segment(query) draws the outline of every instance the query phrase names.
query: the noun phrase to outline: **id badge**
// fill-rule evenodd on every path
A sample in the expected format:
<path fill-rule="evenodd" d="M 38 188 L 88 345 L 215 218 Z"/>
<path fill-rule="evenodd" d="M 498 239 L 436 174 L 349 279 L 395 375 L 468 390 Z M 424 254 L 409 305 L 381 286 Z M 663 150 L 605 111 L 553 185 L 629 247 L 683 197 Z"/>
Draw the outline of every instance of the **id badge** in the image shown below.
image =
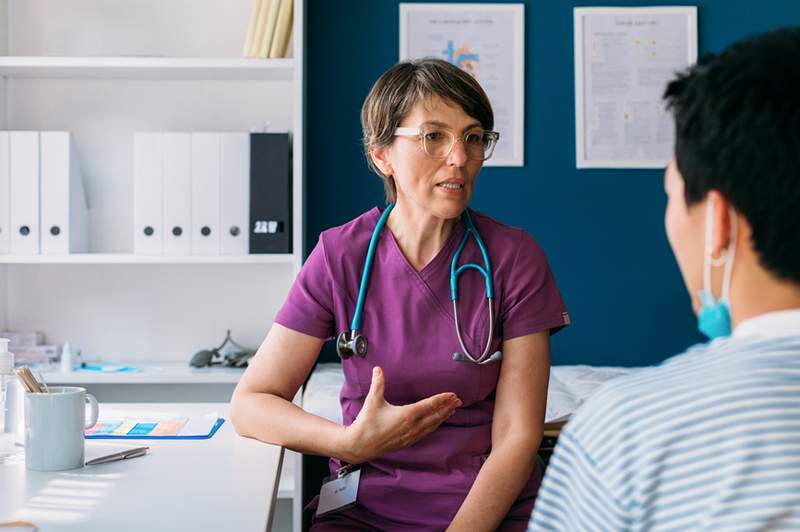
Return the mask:
<path fill-rule="evenodd" d="M 324 480 L 321 489 L 317 508 L 316 512 L 316 516 L 321 516 L 327 513 L 351 507 L 356 503 L 359 482 L 361 469 L 351 470 L 347 467 L 339 470 L 335 477 L 329 477 Z"/>

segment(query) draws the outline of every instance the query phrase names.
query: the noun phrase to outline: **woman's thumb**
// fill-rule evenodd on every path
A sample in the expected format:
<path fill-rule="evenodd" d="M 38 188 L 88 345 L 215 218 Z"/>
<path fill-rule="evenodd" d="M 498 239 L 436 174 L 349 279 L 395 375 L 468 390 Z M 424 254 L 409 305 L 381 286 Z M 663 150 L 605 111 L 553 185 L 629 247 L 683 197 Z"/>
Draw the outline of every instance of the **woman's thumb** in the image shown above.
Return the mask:
<path fill-rule="evenodd" d="M 367 398 L 367 400 L 374 401 L 384 401 L 384 376 L 381 368 L 377 366 L 373 368 L 372 377 L 370 388 Z"/>

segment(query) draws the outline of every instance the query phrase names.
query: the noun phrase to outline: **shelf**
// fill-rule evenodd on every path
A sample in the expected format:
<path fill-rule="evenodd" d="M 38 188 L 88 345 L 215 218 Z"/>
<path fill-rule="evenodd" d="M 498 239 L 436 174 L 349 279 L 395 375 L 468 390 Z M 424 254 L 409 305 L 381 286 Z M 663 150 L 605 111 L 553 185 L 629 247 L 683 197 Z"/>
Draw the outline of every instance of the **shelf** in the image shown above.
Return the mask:
<path fill-rule="evenodd" d="M 297 258 L 292 254 L 263 254 L 241 255 L 196 255 L 176 256 L 121 254 L 86 253 L 58 255 L 0 255 L 0 264 L 293 264 Z"/>
<path fill-rule="evenodd" d="M 168 58 L 162 57 L 39 57 L 5 56 L 0 58 L 0 76 L 8 78 L 31 78 L 50 79 L 54 78 L 77 79 L 188 80 L 236 80 L 291 81 L 294 75 L 294 59 Z"/>
<path fill-rule="evenodd" d="M 221 367 L 201 368 L 195 368 L 188 366 L 188 357 L 186 362 L 140 362 L 132 361 L 126 364 L 137 368 L 141 371 L 106 373 L 91 371 L 84 371 L 62 372 L 56 364 L 53 368 L 40 369 L 41 373 L 46 382 L 51 384 L 169 384 L 230 383 L 234 384 L 238 382 L 244 372 L 243 368 L 225 368 Z"/>

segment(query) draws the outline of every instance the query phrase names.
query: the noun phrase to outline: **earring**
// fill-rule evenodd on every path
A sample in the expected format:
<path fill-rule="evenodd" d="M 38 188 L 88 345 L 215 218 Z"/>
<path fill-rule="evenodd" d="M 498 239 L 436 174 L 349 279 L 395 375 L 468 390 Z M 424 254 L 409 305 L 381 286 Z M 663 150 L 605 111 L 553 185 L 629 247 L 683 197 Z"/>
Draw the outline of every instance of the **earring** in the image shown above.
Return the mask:
<path fill-rule="evenodd" d="M 727 263 L 728 257 L 728 250 L 727 248 L 723 250 L 718 258 L 711 257 L 711 265 L 715 267 L 719 267 L 723 266 Z"/>

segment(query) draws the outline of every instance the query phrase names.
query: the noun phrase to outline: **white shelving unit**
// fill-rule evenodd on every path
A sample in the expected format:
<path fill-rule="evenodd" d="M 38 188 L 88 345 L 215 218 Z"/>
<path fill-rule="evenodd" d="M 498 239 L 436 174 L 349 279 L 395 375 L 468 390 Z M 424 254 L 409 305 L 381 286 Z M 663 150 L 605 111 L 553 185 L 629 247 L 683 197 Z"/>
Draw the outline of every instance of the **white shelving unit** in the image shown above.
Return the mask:
<path fill-rule="evenodd" d="M 294 26 L 289 59 L 241 59 L 252 0 L 138 0 L 134 2 L 103 0 L 0 0 L 0 130 L 69 130 L 73 135 L 90 207 L 90 253 L 61 256 L 0 256 L 0 329 L 42 329 L 51 343 L 69 342 L 92 358 L 151 367 L 142 374 L 85 376 L 77 374 L 50 378 L 51 382 L 82 382 L 88 386 L 116 384 L 149 386 L 181 384 L 196 386 L 233 385 L 241 372 L 188 370 L 187 363 L 196 350 L 218 345 L 229 328 L 240 344 L 255 347 L 261 342 L 301 265 L 303 245 L 304 52 L 305 0 L 294 0 Z M 134 131 L 249 131 L 267 126 L 269 131 L 291 131 L 293 154 L 293 252 L 289 254 L 234 256 L 142 256 L 133 254 L 132 161 Z M 278 497 L 292 504 L 292 529 L 301 530 L 301 462 L 295 454 L 293 460 L 286 460 Z"/>
<path fill-rule="evenodd" d="M 159 256 L 116 253 L 78 253 L 66 255 L 0 255 L 0 264 L 284 264 L 291 265 L 295 264 L 297 257 L 293 254 L 257 254 L 241 256 L 232 255 L 204 256 L 199 255 L 179 256 Z"/>
<path fill-rule="evenodd" d="M 184 58 L 88 57 L 5 57 L 0 59 L 0 76 L 21 79 L 73 79 L 77 77 L 84 79 L 174 80 L 233 80 L 256 81 L 292 81 L 294 72 L 294 60 L 288 59 L 255 60 L 251 59 Z"/>

